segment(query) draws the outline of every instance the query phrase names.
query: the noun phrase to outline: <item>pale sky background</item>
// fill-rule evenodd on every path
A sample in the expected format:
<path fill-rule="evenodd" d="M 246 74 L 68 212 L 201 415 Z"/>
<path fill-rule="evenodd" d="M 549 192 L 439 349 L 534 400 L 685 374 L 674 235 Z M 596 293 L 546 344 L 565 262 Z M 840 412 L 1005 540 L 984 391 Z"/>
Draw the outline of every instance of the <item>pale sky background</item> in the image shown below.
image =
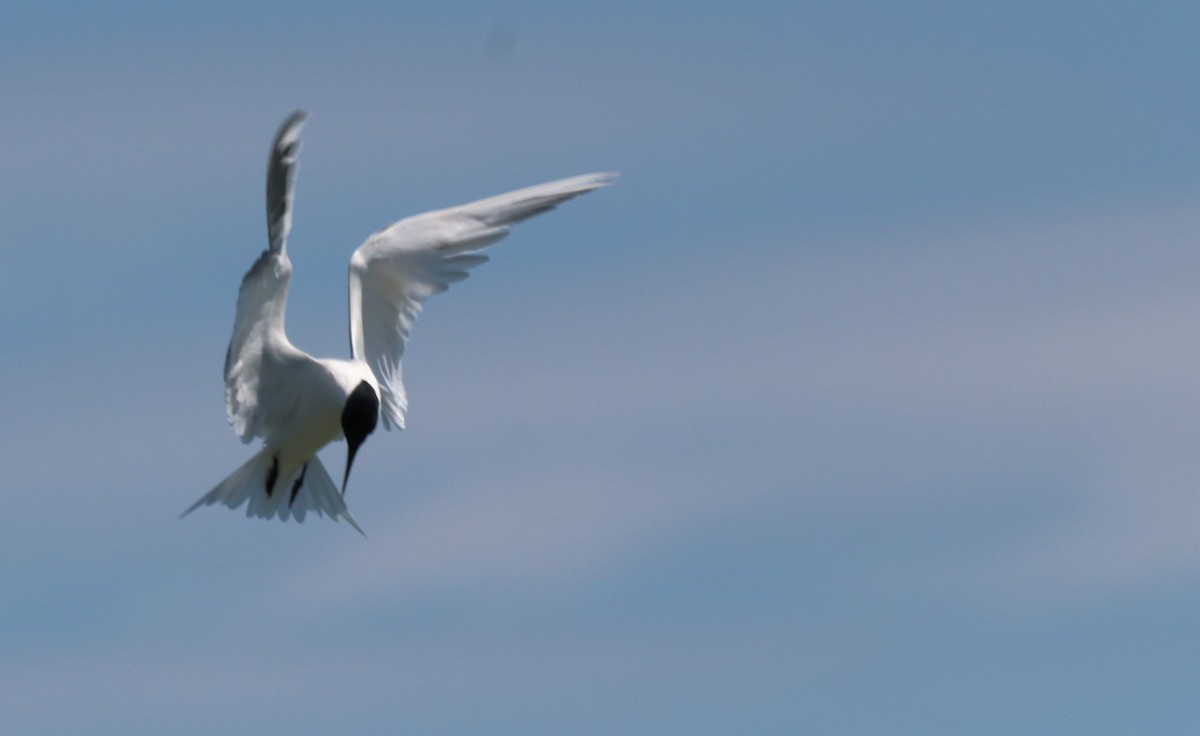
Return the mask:
<path fill-rule="evenodd" d="M 0 732 L 7 734 L 946 734 L 1195 734 L 1200 711 L 1200 143 L 1200 5 L 1146 2 L 563 3 L 519 0 L 505 3 L 6 3 L 0 37 L 0 487 Z M 262 195 L 269 140 L 294 108 L 310 110 L 298 180 L 288 332 L 313 354 L 346 356 L 346 261 L 366 234 L 401 217 L 564 176 L 616 168 L 619 183 L 521 226 L 473 277 L 427 305 L 406 354 L 409 430 L 371 436 L 357 459 L 347 501 L 369 536 L 332 522 L 267 523 L 214 507 L 177 515 L 250 455 L 226 424 L 220 371 L 240 277 L 266 243 Z M 330 469 L 345 462 L 340 443 L 324 453 Z"/>

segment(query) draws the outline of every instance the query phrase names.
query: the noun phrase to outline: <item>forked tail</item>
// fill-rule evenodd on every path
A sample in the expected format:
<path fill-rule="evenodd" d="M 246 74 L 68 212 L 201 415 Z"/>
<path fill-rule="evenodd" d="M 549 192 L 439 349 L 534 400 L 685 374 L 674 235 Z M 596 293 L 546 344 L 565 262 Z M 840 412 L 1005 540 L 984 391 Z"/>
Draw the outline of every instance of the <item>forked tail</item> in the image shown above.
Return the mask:
<path fill-rule="evenodd" d="M 318 457 L 314 456 L 304 464 L 295 466 L 282 466 L 275 448 L 265 447 L 180 515 L 182 518 L 200 506 L 222 504 L 234 510 L 246 503 L 246 516 L 269 519 L 277 517 L 284 521 L 292 518 L 301 523 L 309 512 L 335 519 L 344 519 L 361 534 L 365 535 L 347 508 L 339 491 Z"/>

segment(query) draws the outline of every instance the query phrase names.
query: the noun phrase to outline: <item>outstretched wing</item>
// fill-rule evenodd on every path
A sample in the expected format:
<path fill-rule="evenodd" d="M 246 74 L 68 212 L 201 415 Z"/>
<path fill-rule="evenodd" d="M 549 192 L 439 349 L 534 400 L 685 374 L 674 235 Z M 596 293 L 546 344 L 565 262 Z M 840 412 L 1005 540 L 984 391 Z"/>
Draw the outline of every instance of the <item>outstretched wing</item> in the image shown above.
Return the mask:
<path fill-rule="evenodd" d="M 409 334 L 426 298 L 467 277 L 469 269 L 489 259 L 479 251 L 507 236 L 511 225 L 547 211 L 566 200 L 611 183 L 615 173 L 595 173 L 542 184 L 455 207 L 406 218 L 372 235 L 352 256 L 349 276 L 350 332 L 353 357 L 368 362 L 379 383 L 383 401 L 382 412 L 386 428 L 403 427 L 407 403 L 402 381 L 401 360 Z"/>
<path fill-rule="evenodd" d="M 300 130 L 306 117 L 304 112 L 296 111 L 282 124 L 272 145 L 267 177 L 267 218 L 269 245 L 244 276 L 239 292 L 232 338 L 227 353 L 224 369 L 228 418 L 235 432 L 245 443 L 262 434 L 269 421 L 260 410 L 260 394 L 266 354 L 290 348 L 284 330 L 284 320 L 291 265 L 286 253 L 286 241 L 291 225 L 291 214 Z"/>

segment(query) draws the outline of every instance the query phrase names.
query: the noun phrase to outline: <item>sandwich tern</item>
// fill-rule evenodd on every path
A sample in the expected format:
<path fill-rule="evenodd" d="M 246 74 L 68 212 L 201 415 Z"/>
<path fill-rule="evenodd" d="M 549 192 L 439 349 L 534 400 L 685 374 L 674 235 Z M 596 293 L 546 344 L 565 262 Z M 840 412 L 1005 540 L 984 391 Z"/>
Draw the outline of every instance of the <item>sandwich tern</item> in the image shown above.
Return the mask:
<path fill-rule="evenodd" d="M 351 256 L 349 268 L 349 323 L 351 359 L 315 358 L 291 345 L 283 325 L 292 266 L 285 249 L 290 228 L 300 131 L 307 114 L 298 110 L 283 123 L 273 142 L 268 165 L 266 197 L 269 244 L 241 280 L 233 329 L 224 365 L 227 416 L 234 431 L 246 443 L 262 436 L 263 448 L 184 512 L 183 516 L 203 505 L 223 504 L 235 510 L 245 502 L 247 516 L 303 521 L 308 512 L 343 519 L 363 533 L 344 503 L 346 485 L 356 453 L 381 420 L 386 429 L 405 428 L 406 397 L 400 363 L 410 331 L 427 298 L 468 277 L 468 270 L 489 260 L 481 251 L 505 237 L 513 224 L 553 209 L 557 204 L 612 182 L 615 172 L 594 173 L 541 184 L 454 207 L 405 218 L 371 235 Z M 340 492 L 315 453 L 329 443 L 345 438 L 348 449 Z"/>

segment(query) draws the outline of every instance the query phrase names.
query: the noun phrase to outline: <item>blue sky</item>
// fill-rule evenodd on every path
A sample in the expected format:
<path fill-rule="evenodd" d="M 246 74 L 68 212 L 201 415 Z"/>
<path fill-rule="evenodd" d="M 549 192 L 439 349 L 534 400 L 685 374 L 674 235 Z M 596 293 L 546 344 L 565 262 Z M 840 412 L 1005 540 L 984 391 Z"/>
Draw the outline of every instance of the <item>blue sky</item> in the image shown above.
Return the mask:
<path fill-rule="evenodd" d="M 1200 643 L 1200 391 L 1200 185 L 1197 11 L 1168 3 L 530 3 L 209 3 L 191 10 L 157 4 L 12 3 L 0 32 L 0 393 L 0 493 L 0 731 L 7 733 L 511 734 L 1181 734 L 1193 732 Z M 619 183 L 521 226 L 471 279 L 427 305 L 406 355 L 409 430 L 373 436 L 359 455 L 347 501 L 369 536 L 334 523 L 270 524 L 213 508 L 176 516 L 250 455 L 226 425 L 220 371 L 240 276 L 265 244 L 262 193 L 268 142 L 294 108 L 308 109 L 290 249 L 295 266 L 288 328 L 294 342 L 317 355 L 346 355 L 345 270 L 349 254 L 368 233 L 403 216 L 567 175 L 616 168 Z M 344 445 L 325 451 L 328 467 L 342 467 Z"/>

